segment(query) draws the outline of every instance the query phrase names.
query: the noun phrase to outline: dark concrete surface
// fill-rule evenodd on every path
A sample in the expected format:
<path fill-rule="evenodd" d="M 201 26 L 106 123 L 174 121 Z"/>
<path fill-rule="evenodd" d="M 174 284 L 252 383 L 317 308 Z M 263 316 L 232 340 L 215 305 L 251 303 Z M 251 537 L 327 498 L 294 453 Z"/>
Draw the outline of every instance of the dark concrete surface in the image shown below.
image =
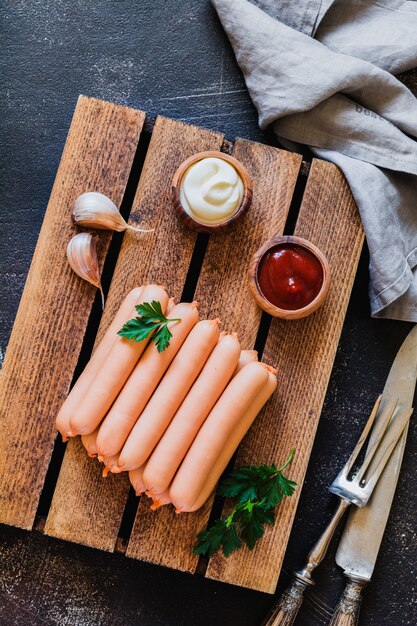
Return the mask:
<path fill-rule="evenodd" d="M 208 0 L 143 0 L 139 2 L 124 0 L 5 0 L 1 5 L 2 72 L 0 77 L 1 119 L 0 151 L 2 155 L 0 227 L 0 349 L 5 350 L 78 94 L 94 96 L 145 109 L 151 117 L 159 113 L 222 131 L 231 139 L 238 135 L 262 141 L 268 140 L 257 128 L 257 117 L 226 39 Z M 273 602 L 273 597 L 126 559 L 2 525 L 0 529 L 0 626 L 190 626 L 257 625 Z M 411 324 L 370 319 L 367 297 L 367 260 L 365 251 L 360 266 L 286 558 L 285 571 L 299 565 L 329 517 L 335 503 L 325 489 L 356 440 L 364 420 L 382 388 L 391 363 Z M 413 421 L 398 489 L 373 580 L 365 594 L 360 623 L 364 626 L 413 626 L 417 625 L 416 582 L 417 543 L 416 539 L 417 429 Z M 318 584 L 298 617 L 297 626 L 325 625 L 344 583 L 333 559 L 336 542 L 316 577 Z M 416 73 L 404 77 L 412 89 L 417 87 Z M 280 579 L 281 588 L 287 581 L 285 572 Z"/>

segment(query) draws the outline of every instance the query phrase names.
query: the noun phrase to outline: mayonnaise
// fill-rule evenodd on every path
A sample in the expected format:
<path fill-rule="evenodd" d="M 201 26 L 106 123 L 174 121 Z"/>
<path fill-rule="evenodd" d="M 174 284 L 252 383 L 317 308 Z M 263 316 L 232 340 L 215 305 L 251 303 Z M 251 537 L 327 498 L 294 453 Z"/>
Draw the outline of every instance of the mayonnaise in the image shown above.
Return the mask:
<path fill-rule="evenodd" d="M 227 221 L 239 209 L 244 193 L 243 181 L 235 168 L 224 159 L 215 157 L 208 157 L 194 163 L 187 169 L 182 178 L 180 188 L 180 201 L 186 212 L 194 219 L 202 223 L 215 224 Z"/>

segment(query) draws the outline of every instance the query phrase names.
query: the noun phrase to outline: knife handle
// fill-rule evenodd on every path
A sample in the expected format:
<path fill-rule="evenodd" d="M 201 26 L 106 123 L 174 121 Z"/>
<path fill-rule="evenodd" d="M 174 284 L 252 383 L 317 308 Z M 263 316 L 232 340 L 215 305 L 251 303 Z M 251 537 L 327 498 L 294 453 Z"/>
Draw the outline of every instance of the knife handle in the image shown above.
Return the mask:
<path fill-rule="evenodd" d="M 360 607 L 362 599 L 362 589 L 369 582 L 358 579 L 347 577 L 347 584 L 337 604 L 331 620 L 328 626 L 357 626 L 359 617 Z"/>
<path fill-rule="evenodd" d="M 292 626 L 300 608 L 304 598 L 304 591 L 309 584 L 294 578 L 289 587 L 285 590 L 277 604 L 272 609 L 270 613 L 262 624 L 262 626 Z"/>

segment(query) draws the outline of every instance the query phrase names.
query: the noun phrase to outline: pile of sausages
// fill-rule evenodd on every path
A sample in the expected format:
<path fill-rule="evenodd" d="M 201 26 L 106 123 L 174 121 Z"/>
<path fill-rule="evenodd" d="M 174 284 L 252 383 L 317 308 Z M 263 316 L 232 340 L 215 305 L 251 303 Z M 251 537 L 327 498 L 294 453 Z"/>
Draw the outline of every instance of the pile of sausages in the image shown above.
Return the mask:
<path fill-rule="evenodd" d="M 276 388 L 276 372 L 271 367 L 259 362 L 255 350 L 241 350 L 236 333 L 219 332 L 219 319 L 199 321 L 197 302 L 175 304 L 160 285 L 149 285 L 132 290 L 123 301 L 115 317 L 59 412 L 56 424 L 64 440 L 79 434 L 89 455 L 98 458 L 106 466 L 102 473 L 128 471 L 131 482 L 137 494 L 146 493 L 153 501 L 152 509 L 172 502 L 178 512 L 189 512 L 199 509 L 209 497 L 237 447 L 259 412 Z M 166 316 L 182 320 L 169 325 L 172 336 L 168 347 L 160 354 L 151 338 L 135 343 L 116 334 L 128 320 L 136 316 L 135 305 L 158 300 Z"/>

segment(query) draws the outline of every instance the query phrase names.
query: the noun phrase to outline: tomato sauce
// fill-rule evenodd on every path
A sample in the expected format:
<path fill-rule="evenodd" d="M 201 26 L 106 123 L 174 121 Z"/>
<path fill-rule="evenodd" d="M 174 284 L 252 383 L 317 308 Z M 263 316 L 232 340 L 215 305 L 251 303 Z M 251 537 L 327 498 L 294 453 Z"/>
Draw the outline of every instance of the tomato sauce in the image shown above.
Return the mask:
<path fill-rule="evenodd" d="M 279 244 L 275 247 L 270 249 L 262 258 L 258 268 L 258 284 L 265 298 L 274 305 L 282 309 L 291 310 L 301 309 L 311 303 L 319 293 L 323 283 L 323 270 L 320 262 L 314 254 L 305 248 L 294 244 Z"/>

